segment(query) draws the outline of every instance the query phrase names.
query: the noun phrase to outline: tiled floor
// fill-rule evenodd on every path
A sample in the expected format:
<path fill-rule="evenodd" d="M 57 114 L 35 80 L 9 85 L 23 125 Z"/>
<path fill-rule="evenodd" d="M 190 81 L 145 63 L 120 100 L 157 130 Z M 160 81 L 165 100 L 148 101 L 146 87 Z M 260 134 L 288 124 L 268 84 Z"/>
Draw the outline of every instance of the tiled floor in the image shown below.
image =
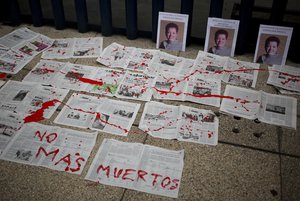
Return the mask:
<path fill-rule="evenodd" d="M 84 180 L 86 173 L 97 150 L 104 138 L 112 138 L 123 141 L 132 142 L 138 142 L 174 150 L 185 149 L 184 167 L 178 200 L 199 200 L 203 201 L 220 200 L 254 201 L 263 200 L 271 201 L 275 200 L 290 201 L 300 200 L 300 155 L 299 96 L 295 96 L 298 100 L 298 126 L 297 131 L 244 119 L 239 120 L 222 114 L 220 115 L 219 142 L 217 146 L 210 146 L 191 143 L 159 139 L 148 136 L 137 128 L 139 120 L 139 115 L 127 137 L 121 137 L 103 133 L 99 133 L 95 147 L 82 174 L 79 176 L 40 167 L 29 166 L 0 160 L 0 200 L 123 200 L 175 200 L 166 197 L 158 196 L 126 189 L 97 184 Z M 28 25 L 21 25 L 53 38 L 62 38 L 96 36 L 101 36 L 101 33 L 91 32 L 83 34 L 72 29 L 56 30 L 52 27 L 35 27 Z M 125 36 L 114 35 L 110 37 L 104 37 L 104 47 L 115 41 L 123 45 L 144 48 L 155 48 L 155 44 L 149 39 L 139 38 L 135 40 L 127 40 Z M 276 94 L 275 88 L 266 84 L 268 73 L 263 71 L 259 75 L 256 89 Z M 37 56 L 17 74 L 8 79 L 21 81 L 26 74 L 34 67 L 41 57 Z M 203 46 L 195 45 L 190 45 L 185 52 L 181 52 L 179 56 L 195 58 L 199 49 L 203 50 Z M 186 102 L 163 101 L 170 104 L 180 104 L 218 111 L 218 108 Z M 102 66 L 94 59 L 69 59 L 70 62 L 95 66 Z M 0 37 L 20 27 L 11 27 L 0 25 Z M 241 55 L 239 59 L 249 61 L 253 59 L 252 55 Z M 53 119 L 58 115 L 57 111 L 50 120 L 46 120 L 40 123 L 53 124 Z M 288 61 L 289 65 L 300 66 L 299 64 L 294 64 Z"/>

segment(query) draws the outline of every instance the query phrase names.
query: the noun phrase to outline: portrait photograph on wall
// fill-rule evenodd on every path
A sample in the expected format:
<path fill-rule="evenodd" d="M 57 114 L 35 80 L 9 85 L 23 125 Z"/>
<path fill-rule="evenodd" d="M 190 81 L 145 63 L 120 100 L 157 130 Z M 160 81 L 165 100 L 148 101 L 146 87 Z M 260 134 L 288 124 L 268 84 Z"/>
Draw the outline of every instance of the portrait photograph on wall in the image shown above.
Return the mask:
<path fill-rule="evenodd" d="M 216 18 L 208 18 L 206 35 L 204 51 L 207 52 L 218 55 L 223 56 L 234 56 L 234 54 L 239 25 L 239 21 L 237 20 L 231 20 Z"/>
<path fill-rule="evenodd" d="M 272 26 L 268 25 L 260 25 L 258 36 L 255 53 L 254 62 L 270 65 L 283 65 L 285 64 L 288 51 L 293 30 L 293 28 L 291 27 Z"/>
<path fill-rule="evenodd" d="M 182 14 L 163 12 L 159 12 L 158 25 L 157 37 L 156 48 L 169 50 L 178 51 L 185 51 L 186 45 L 187 26 L 188 24 L 188 15 Z"/>

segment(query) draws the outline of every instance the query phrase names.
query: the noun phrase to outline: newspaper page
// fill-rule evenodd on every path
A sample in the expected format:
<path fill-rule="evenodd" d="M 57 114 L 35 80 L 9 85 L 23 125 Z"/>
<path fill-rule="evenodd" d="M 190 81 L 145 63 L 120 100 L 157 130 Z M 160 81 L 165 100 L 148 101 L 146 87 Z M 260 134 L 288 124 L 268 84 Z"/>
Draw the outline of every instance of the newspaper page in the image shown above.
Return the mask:
<path fill-rule="evenodd" d="M 23 53 L 33 57 L 49 48 L 53 44 L 54 40 L 49 38 L 49 37 L 39 34 L 37 36 L 29 40 L 19 44 L 13 47 L 12 50 L 23 52 Z"/>
<path fill-rule="evenodd" d="M 88 87 L 86 86 L 90 83 L 85 82 L 86 79 L 91 79 L 95 71 L 97 71 L 97 67 L 90 66 L 77 64 L 67 63 L 63 69 L 57 74 L 56 74 L 54 86 L 55 86 L 68 89 L 72 89 L 78 91 L 84 90 Z"/>
<path fill-rule="evenodd" d="M 33 59 L 33 57 L 19 51 L 8 50 L 7 52 L 3 53 L 0 57 L 0 72 L 8 73 L 11 74 L 15 74 L 19 72 L 23 67 Z"/>
<path fill-rule="evenodd" d="M 218 141 L 218 133 L 219 121 L 215 114 L 212 111 L 208 110 L 194 108 L 181 105 L 180 108 L 180 112 L 179 116 L 180 120 L 177 126 L 178 134 L 177 139 L 180 141 L 184 141 L 202 144 L 217 145 Z"/>
<path fill-rule="evenodd" d="M 46 167 L 54 170 L 67 172 L 80 175 L 82 171 L 95 144 L 97 133 L 87 133 L 58 127 L 48 126 L 36 123 L 29 123 L 31 124 L 26 124 L 20 129 L 15 137 L 3 152 L 1 159 L 8 160 L 14 162 L 31 165 Z"/>
<path fill-rule="evenodd" d="M 207 78 L 220 79 L 220 80 L 223 79 L 224 70 L 228 69 L 227 68 L 228 62 L 228 57 L 221 56 L 214 54 L 209 53 L 201 51 L 199 51 L 195 60 L 194 63 L 193 69 L 193 73 L 204 74 Z"/>
<path fill-rule="evenodd" d="M 121 45 L 117 43 L 112 43 L 104 49 L 100 55 L 101 56 L 97 58 L 97 62 L 98 62 L 106 66 L 113 68 L 123 68 L 127 61 L 130 57 L 135 48 L 131 47 L 126 47 Z"/>
<path fill-rule="evenodd" d="M 208 79 L 201 75 L 196 75 L 198 76 L 192 76 L 189 80 L 186 86 L 185 93 L 184 101 L 189 101 L 197 103 L 218 107 L 220 106 L 221 86 L 221 82 L 220 80 L 212 79 Z"/>
<path fill-rule="evenodd" d="M 46 59 L 64 59 L 71 58 L 73 53 L 72 50 L 73 50 L 74 42 L 75 39 L 73 38 L 68 38 L 64 39 L 56 39 L 50 48 L 43 52 L 41 58 Z"/>
<path fill-rule="evenodd" d="M 128 70 L 139 71 L 143 72 L 145 69 L 149 67 L 149 64 L 154 58 L 159 51 L 158 50 L 150 49 L 134 48 L 134 49 L 131 55 L 127 60 L 124 66 L 124 69 Z"/>
<path fill-rule="evenodd" d="M 233 57 L 235 49 L 238 31 L 239 25 L 239 21 L 237 20 L 233 20 L 217 18 L 213 18 L 209 17 L 208 19 L 207 26 L 206 37 L 204 51 L 222 56 L 229 56 Z"/>
<path fill-rule="evenodd" d="M 1 111 L 0 116 L 0 156 L 10 141 L 11 141 L 23 124 L 23 119 L 22 115 L 19 115 L 19 114 L 7 111 Z"/>
<path fill-rule="evenodd" d="M 158 102 L 150 101 L 145 104 L 144 110 L 139 124 L 139 128 L 151 136 L 166 139 L 176 139 L 177 137 L 177 126 L 179 119 L 179 107 Z"/>
<path fill-rule="evenodd" d="M 275 64 L 278 65 L 284 65 L 286 62 L 287 55 L 292 35 L 293 29 L 292 27 L 275 26 L 267 25 L 262 25 L 261 23 L 259 30 L 254 59 L 253 63 L 254 62 L 261 63 L 271 65 Z"/>
<path fill-rule="evenodd" d="M 11 48 L 23 42 L 31 39 L 37 36 L 39 34 L 35 32 L 34 32 L 29 29 L 25 27 L 18 29 L 0 38 L 0 45 L 2 45 L 6 47 Z"/>
<path fill-rule="evenodd" d="M 175 100 L 185 101 L 184 100 L 184 98 L 185 94 L 184 94 L 187 83 L 187 81 L 184 76 L 168 74 L 161 74 L 157 76 L 157 77 L 155 85 L 153 88 L 153 97 L 156 99 Z"/>
<path fill-rule="evenodd" d="M 121 98 L 138 100 L 145 101 L 150 101 L 151 98 L 153 93 L 152 88 L 155 85 L 156 77 L 148 75 L 141 73 L 128 72 L 125 74 L 124 78 L 119 86 L 117 90 L 116 97 Z"/>
<path fill-rule="evenodd" d="M 12 81 L 8 81 L 5 86 L 2 87 L 0 91 L 1 98 L 0 103 L 0 109 L 2 110 L 13 111 L 25 114 L 30 114 L 42 108 L 44 103 L 49 101 L 56 100 L 53 106 L 45 109 L 43 115 L 44 118 L 50 118 L 60 104 L 60 102 L 64 99 L 68 92 L 68 90 L 60 89 L 52 87 L 46 86 L 36 85 L 35 83 L 23 82 Z"/>
<path fill-rule="evenodd" d="M 125 73 L 123 70 L 114 69 L 106 68 L 98 68 L 96 72 L 94 72 L 93 79 L 94 80 L 98 82 L 102 82 L 104 84 L 98 85 L 100 84 L 90 84 L 86 87 L 85 91 L 92 93 L 99 94 L 112 97 L 112 96 L 116 95 L 116 93 L 117 89 L 124 77 Z"/>
<path fill-rule="evenodd" d="M 294 67 L 286 65 L 284 66 L 277 65 L 273 65 L 273 67 L 269 67 L 269 76 L 267 82 L 267 83 L 272 85 L 278 87 L 288 90 L 293 91 L 300 92 L 300 68 L 298 67 Z"/>
<path fill-rule="evenodd" d="M 56 123 L 71 126 L 83 128 L 88 128 L 90 124 L 96 113 L 96 106 L 104 104 L 104 99 L 106 98 L 101 97 L 97 97 L 93 96 L 80 94 L 76 93 L 73 93 L 66 104 L 60 112 L 54 121 Z"/>
<path fill-rule="evenodd" d="M 132 143 L 122 142 L 111 139 L 104 139 L 104 140 L 97 153 L 85 178 L 87 180 L 98 182 L 102 184 L 126 188 L 153 194 L 175 198 L 177 198 L 181 181 L 182 174 L 184 163 L 183 159 L 184 157 L 184 150 L 177 151 L 169 150 L 148 145 L 144 145 L 139 143 Z"/>
<path fill-rule="evenodd" d="M 96 130 L 108 133 L 123 136 L 127 136 L 130 129 L 135 119 L 137 114 L 140 107 L 140 104 L 121 101 L 116 100 L 106 99 L 103 104 L 99 105 L 96 109 L 96 114 L 91 122 L 89 126 L 90 129 L 95 130 Z"/>
<path fill-rule="evenodd" d="M 182 68 L 190 68 L 190 66 L 186 65 L 185 64 L 184 60 L 186 59 L 185 58 L 172 55 L 165 52 L 163 52 L 159 51 L 149 65 L 149 68 L 146 68 L 145 73 L 153 75 L 166 74 L 177 74 L 177 75 L 183 71 Z"/>
<path fill-rule="evenodd" d="M 73 49 L 73 53 L 72 57 L 77 58 L 95 58 L 99 57 L 102 51 L 103 42 L 103 38 L 101 37 L 90 37 L 88 38 L 76 38 L 74 44 Z"/>
<path fill-rule="evenodd" d="M 296 129 L 297 125 L 296 123 L 297 119 L 297 99 L 292 97 L 285 96 L 266 93 L 261 91 L 262 101 L 261 107 L 259 111 L 259 119 L 263 122 L 275 125 L 288 127 Z"/>
<path fill-rule="evenodd" d="M 36 66 L 24 77 L 23 81 L 33 82 L 50 85 L 55 85 L 56 81 L 56 75 L 60 73 L 66 65 L 67 63 L 55 61 L 47 60 L 40 60 L 40 62 L 36 64 Z"/>
<path fill-rule="evenodd" d="M 236 116 L 239 116 L 248 119 L 253 119 L 257 118 L 257 114 L 258 114 L 261 102 L 261 94 L 260 92 L 248 89 L 230 85 L 227 85 L 225 89 L 225 90 L 222 102 L 220 107 L 220 111 Z"/>
<path fill-rule="evenodd" d="M 229 84 L 255 88 L 256 83 L 258 75 L 258 73 L 260 65 L 256 63 L 247 62 L 233 59 L 229 58 L 228 61 L 227 69 L 224 74 L 222 80 L 227 83 Z"/>

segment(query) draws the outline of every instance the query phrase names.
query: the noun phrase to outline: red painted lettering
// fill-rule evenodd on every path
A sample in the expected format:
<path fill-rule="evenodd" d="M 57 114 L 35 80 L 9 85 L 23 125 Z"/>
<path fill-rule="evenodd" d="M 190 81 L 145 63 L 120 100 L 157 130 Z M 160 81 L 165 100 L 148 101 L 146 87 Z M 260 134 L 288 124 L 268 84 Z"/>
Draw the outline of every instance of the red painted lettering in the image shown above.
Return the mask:
<path fill-rule="evenodd" d="M 170 177 L 166 176 L 168 177 L 166 177 L 162 180 L 161 185 L 164 189 L 165 188 L 169 185 L 170 185 L 171 181 Z M 164 182 L 167 181 L 166 183 Z"/>
<path fill-rule="evenodd" d="M 84 162 L 86 160 L 82 157 L 80 157 L 76 159 L 75 162 L 77 164 L 77 168 L 71 168 L 69 169 L 73 172 L 79 171 L 81 167 L 81 165 L 80 161 Z"/>
<path fill-rule="evenodd" d="M 146 182 L 144 176 L 148 174 L 147 172 L 142 170 L 138 170 L 137 175 L 138 173 L 138 177 L 137 180 L 140 179 L 141 179 Z"/>
<path fill-rule="evenodd" d="M 172 183 L 174 183 L 174 185 L 170 187 L 170 190 L 174 190 L 175 189 L 179 186 L 179 182 L 178 184 L 179 180 L 178 179 L 174 179 L 173 178 Z"/>
<path fill-rule="evenodd" d="M 115 167 L 114 170 L 114 178 L 120 178 L 118 177 L 122 174 L 123 170 L 124 169 L 121 169 L 117 170 L 119 169 Z"/>
<path fill-rule="evenodd" d="M 97 174 L 99 174 L 100 170 L 106 171 L 107 178 L 109 178 L 110 168 L 110 166 L 103 167 L 103 166 L 101 163 L 100 165 L 97 169 Z"/>
<path fill-rule="evenodd" d="M 57 137 L 57 133 L 53 133 L 47 134 L 47 131 L 43 133 L 45 134 L 41 135 L 40 131 L 36 131 L 35 134 L 34 138 L 35 137 L 38 136 L 40 139 L 41 142 L 46 135 L 46 141 L 49 143 L 53 142 Z"/>
<path fill-rule="evenodd" d="M 162 175 L 157 174 L 153 173 L 150 175 L 155 177 L 154 178 L 152 182 L 152 184 L 154 187 L 157 181 L 157 178 L 160 177 L 162 177 Z"/>
<path fill-rule="evenodd" d="M 70 164 L 71 166 L 71 160 L 70 156 L 72 155 L 68 154 L 62 158 L 55 163 L 54 165 L 56 165 L 62 161 L 68 164 L 66 168 L 65 167 L 65 171 L 68 171 L 69 169 Z"/>
<path fill-rule="evenodd" d="M 53 161 L 58 153 L 59 151 L 59 149 L 53 150 L 55 151 L 48 152 L 42 147 L 41 146 L 35 156 L 37 158 L 40 154 L 42 151 L 44 153 L 46 157 L 47 157 L 52 154 L 54 154 L 52 157 L 51 161 Z"/>
<path fill-rule="evenodd" d="M 130 174 L 130 172 L 136 172 L 136 170 L 132 169 L 125 169 L 125 171 L 122 177 L 123 180 L 129 180 L 134 181 L 134 179 L 126 177 L 126 176 Z"/>

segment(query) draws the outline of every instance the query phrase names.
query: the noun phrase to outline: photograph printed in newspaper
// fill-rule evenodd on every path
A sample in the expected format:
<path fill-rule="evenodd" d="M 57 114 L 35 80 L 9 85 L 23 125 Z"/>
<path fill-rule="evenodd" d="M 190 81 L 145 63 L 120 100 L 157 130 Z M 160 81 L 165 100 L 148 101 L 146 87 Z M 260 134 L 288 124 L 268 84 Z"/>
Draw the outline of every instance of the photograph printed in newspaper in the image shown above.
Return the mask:
<path fill-rule="evenodd" d="M 184 156 L 184 150 L 176 151 L 161 148 L 153 146 L 136 143 L 121 142 L 113 139 L 104 139 L 97 153 L 85 178 L 85 179 L 107 185 L 125 188 L 162 196 L 177 198 L 180 186 L 184 162 L 183 160 Z"/>
<path fill-rule="evenodd" d="M 31 165 L 44 167 L 59 171 L 63 171 L 74 174 L 80 175 L 86 163 L 95 144 L 97 135 L 95 132 L 91 133 L 83 132 L 74 130 L 34 123 L 29 124 L 25 124 L 18 132 L 3 152 L 0 158 L 4 160 L 8 160 L 14 162 Z"/>

